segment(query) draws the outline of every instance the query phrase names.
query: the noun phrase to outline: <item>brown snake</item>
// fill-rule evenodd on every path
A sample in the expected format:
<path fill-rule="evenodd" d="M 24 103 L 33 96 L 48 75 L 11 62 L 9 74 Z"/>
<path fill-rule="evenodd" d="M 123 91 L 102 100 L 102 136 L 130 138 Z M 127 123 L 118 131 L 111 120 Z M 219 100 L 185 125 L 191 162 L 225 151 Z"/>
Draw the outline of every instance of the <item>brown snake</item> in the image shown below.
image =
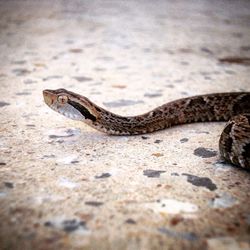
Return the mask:
<path fill-rule="evenodd" d="M 250 169 L 250 92 L 240 92 L 220 93 L 201 95 L 180 99 L 170 102 L 158 107 L 153 110 L 141 115 L 133 116 L 123 116 L 117 115 L 98 106 L 85 97 L 75 93 L 62 89 L 56 90 L 44 90 L 43 94 L 45 102 L 49 107 L 58 112 L 71 119 L 83 121 L 92 127 L 100 131 L 113 135 L 133 135 L 149 133 L 176 125 L 197 122 L 222 121 L 228 121 L 221 135 L 219 143 L 219 148 L 221 156 L 227 161 L 241 167 Z"/>

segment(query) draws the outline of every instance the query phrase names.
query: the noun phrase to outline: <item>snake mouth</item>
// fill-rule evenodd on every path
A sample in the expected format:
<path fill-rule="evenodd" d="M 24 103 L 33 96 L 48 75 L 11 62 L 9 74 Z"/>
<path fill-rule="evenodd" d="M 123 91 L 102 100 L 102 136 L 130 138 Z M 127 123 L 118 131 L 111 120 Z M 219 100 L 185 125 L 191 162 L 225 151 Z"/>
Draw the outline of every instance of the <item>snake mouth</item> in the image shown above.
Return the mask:
<path fill-rule="evenodd" d="M 43 90 L 43 95 L 45 103 L 49 106 L 51 106 L 53 103 L 53 98 L 54 100 L 53 96 L 54 97 L 53 93 L 49 90 Z"/>

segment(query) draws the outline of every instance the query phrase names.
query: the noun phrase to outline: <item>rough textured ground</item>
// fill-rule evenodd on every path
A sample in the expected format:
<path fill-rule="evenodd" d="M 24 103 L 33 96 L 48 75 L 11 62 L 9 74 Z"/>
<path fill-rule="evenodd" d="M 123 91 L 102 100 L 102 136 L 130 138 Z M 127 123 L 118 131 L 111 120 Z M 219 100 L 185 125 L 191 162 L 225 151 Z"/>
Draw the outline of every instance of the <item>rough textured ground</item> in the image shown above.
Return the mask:
<path fill-rule="evenodd" d="M 222 162 L 218 154 L 218 139 L 224 123 L 205 123 L 184 125 L 144 136 L 112 137 L 98 132 L 80 123 L 69 120 L 55 113 L 43 103 L 42 90 L 46 88 L 55 89 L 61 87 L 83 94 L 100 105 L 116 113 L 133 115 L 142 113 L 168 101 L 197 94 L 231 91 L 250 91 L 250 28 L 250 1 L 138 1 L 34 1 L 0 1 L 0 8 L 0 178 L 0 249 L 178 249 L 250 249 L 250 173 L 233 167 Z"/>

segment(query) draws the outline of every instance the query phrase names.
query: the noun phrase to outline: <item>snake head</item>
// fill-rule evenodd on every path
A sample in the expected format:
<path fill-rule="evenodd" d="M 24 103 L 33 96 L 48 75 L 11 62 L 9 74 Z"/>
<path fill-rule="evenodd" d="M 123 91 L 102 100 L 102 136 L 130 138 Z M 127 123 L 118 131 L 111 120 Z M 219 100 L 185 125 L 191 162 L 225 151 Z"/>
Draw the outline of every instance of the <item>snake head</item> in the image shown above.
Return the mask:
<path fill-rule="evenodd" d="M 50 90 L 47 89 L 43 91 L 43 95 L 45 103 L 52 109 L 65 116 L 74 120 L 91 120 L 89 121 L 95 122 L 99 116 L 99 113 L 93 103 L 85 97 L 72 92 L 68 91 L 64 89 Z"/>

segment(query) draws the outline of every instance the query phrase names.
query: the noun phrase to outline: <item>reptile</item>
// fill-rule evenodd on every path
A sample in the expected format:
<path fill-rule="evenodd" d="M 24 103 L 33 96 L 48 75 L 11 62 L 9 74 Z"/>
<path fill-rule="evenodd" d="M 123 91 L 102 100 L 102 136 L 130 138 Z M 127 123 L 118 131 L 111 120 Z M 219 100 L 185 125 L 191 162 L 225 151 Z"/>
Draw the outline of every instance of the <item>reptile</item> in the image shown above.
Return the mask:
<path fill-rule="evenodd" d="M 121 116 L 113 113 L 97 105 L 84 96 L 78 94 L 64 89 L 50 90 L 47 89 L 43 91 L 44 101 L 50 108 L 67 117 L 76 120 L 82 121 L 94 128 L 102 132 L 112 135 L 135 135 L 149 133 L 176 125 L 198 122 L 227 121 L 219 140 L 219 148 L 220 154 L 224 160 L 232 164 L 246 169 L 250 169 L 250 92 L 235 92 L 207 94 L 178 99 L 167 103 L 141 115 L 131 116 Z"/>

